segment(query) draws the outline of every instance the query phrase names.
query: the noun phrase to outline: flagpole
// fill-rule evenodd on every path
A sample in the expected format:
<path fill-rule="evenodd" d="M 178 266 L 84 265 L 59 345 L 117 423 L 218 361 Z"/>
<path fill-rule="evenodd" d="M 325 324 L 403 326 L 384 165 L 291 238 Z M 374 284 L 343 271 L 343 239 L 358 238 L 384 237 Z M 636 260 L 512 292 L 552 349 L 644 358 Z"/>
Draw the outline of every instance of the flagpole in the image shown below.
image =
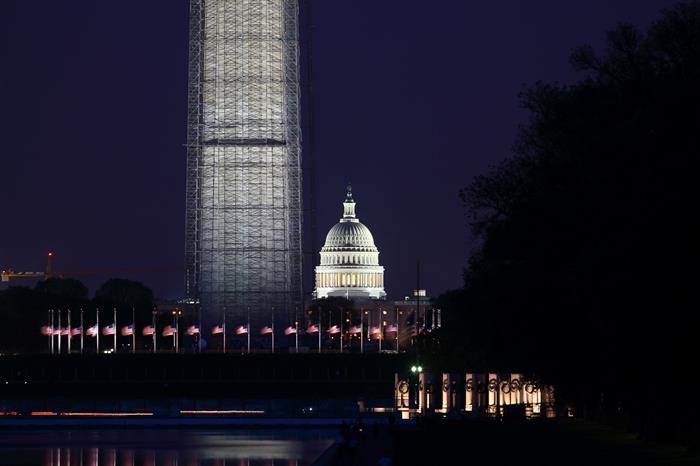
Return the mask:
<path fill-rule="evenodd" d="M 364 333 L 363 335 L 364 329 L 364 311 L 361 307 L 361 314 L 360 339 L 361 353 L 365 352 L 364 351 L 363 345 L 364 339 Z"/>
<path fill-rule="evenodd" d="M 54 354 L 54 328 L 55 330 L 54 323 L 54 310 L 50 308 L 49 312 L 50 318 L 50 327 L 51 331 L 49 335 L 50 338 L 49 343 L 51 354 Z"/>
<path fill-rule="evenodd" d="M 179 321 L 180 311 L 176 309 L 176 319 L 174 336 L 175 342 L 175 350 L 176 354 L 179 353 Z"/>
<path fill-rule="evenodd" d="M 344 352 L 343 351 L 343 313 L 341 309 L 340 328 L 340 353 Z"/>
<path fill-rule="evenodd" d="M 295 353 L 298 354 L 298 320 L 296 320 L 295 323 Z"/>
<path fill-rule="evenodd" d="M 58 354 L 61 354 L 61 311 L 59 308 L 58 313 L 58 330 L 59 328 L 58 337 Z"/>
<path fill-rule="evenodd" d="M 84 346 L 84 335 L 85 331 L 84 326 L 84 312 L 82 308 L 81 307 L 80 314 L 80 323 L 81 333 L 80 346 L 80 350 L 81 354 L 83 354 Z"/>
<path fill-rule="evenodd" d="M 99 354 L 99 345 L 100 333 L 99 316 L 99 308 L 96 308 L 96 329 L 97 327 L 96 336 L 96 353 Z"/>
<path fill-rule="evenodd" d="M 272 324 L 272 353 L 274 353 L 275 334 L 274 329 L 274 306 L 272 309 L 272 314 L 271 318 Z"/>
<path fill-rule="evenodd" d="M 113 343 L 114 341 L 114 353 L 118 352 L 117 351 L 117 326 L 118 328 L 117 321 L 117 310 L 115 306 L 113 309 L 114 334 Z"/>
<path fill-rule="evenodd" d="M 369 341 L 370 343 L 371 336 L 370 331 L 371 333 L 371 312 L 366 310 L 365 315 L 368 315 L 367 332 L 368 343 Z"/>
<path fill-rule="evenodd" d="M 71 342 L 72 338 L 71 329 L 71 311 L 69 308 L 67 312 L 68 314 L 68 328 L 67 345 L 67 349 L 69 355 L 71 352 Z"/>
<path fill-rule="evenodd" d="M 379 339 L 379 351 L 381 354 L 382 348 L 382 342 L 384 335 L 384 322 L 382 316 L 381 308 L 378 309 L 379 315 L 379 319 L 380 327 L 379 325 L 380 330 Z"/>
<path fill-rule="evenodd" d="M 319 334 L 318 343 L 318 349 L 319 355 L 321 352 L 321 344 L 322 324 L 322 315 L 321 310 L 322 310 L 319 306 L 319 317 L 318 322 L 319 320 L 318 336 Z"/>
<path fill-rule="evenodd" d="M 223 314 L 223 333 L 222 331 L 223 337 L 223 353 L 226 353 L 226 310 L 224 307 Z"/>
<path fill-rule="evenodd" d="M 137 327 L 135 324 L 135 308 L 136 307 L 132 306 L 132 354 L 135 353 L 136 337 L 136 331 Z"/>
<path fill-rule="evenodd" d="M 153 346 L 153 353 L 156 353 L 157 349 L 157 345 L 156 324 L 156 313 L 154 309 L 152 312 L 152 322 L 153 332 L 152 336 L 153 342 L 152 348 Z"/>
<path fill-rule="evenodd" d="M 251 332 L 250 325 L 250 309 L 248 306 L 247 313 L 247 325 L 246 329 L 247 331 L 247 352 L 249 355 L 250 351 L 250 330 Z"/>
<path fill-rule="evenodd" d="M 198 322 L 198 324 L 199 332 L 197 336 L 198 340 L 198 352 L 201 353 L 202 347 L 202 333 L 203 331 L 201 319 L 201 305 L 197 304 Z"/>

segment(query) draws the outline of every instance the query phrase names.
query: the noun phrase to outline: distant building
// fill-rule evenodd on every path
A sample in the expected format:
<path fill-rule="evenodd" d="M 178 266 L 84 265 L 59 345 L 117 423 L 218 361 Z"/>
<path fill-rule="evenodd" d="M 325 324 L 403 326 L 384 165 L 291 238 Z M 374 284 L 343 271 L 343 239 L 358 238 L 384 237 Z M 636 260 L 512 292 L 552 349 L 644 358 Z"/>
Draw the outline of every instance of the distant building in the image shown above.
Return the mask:
<path fill-rule="evenodd" d="M 344 209 L 343 216 L 338 223 L 331 228 L 326 237 L 325 243 L 320 252 L 320 265 L 315 268 L 315 285 L 314 298 L 324 298 L 337 296 L 352 299 L 385 299 L 386 295 L 384 288 L 384 267 L 379 264 L 379 251 L 375 245 L 373 236 L 369 229 L 356 218 L 355 207 L 355 202 L 352 195 L 352 188 L 348 185 L 343 205 Z"/>
<path fill-rule="evenodd" d="M 408 345 L 412 338 L 423 332 L 429 332 L 442 326 L 440 309 L 435 308 L 435 304 L 432 298 L 426 294 L 426 290 L 422 289 L 418 290 L 413 290 L 413 296 L 407 296 L 402 300 L 398 301 L 394 301 L 394 308 L 398 313 L 398 324 L 400 329 L 400 337 L 402 345 Z"/>

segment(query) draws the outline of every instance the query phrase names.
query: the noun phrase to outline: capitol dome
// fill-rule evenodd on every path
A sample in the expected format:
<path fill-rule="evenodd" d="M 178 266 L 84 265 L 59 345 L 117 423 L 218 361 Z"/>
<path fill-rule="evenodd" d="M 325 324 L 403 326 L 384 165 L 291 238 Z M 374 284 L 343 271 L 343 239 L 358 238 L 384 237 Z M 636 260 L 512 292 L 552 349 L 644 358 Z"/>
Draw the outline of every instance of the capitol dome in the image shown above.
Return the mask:
<path fill-rule="evenodd" d="M 344 211 L 343 216 L 328 232 L 325 243 L 320 252 L 320 265 L 316 267 L 316 289 L 314 293 L 316 298 L 323 298 L 331 296 L 340 296 L 351 298 L 384 299 L 386 295 L 383 282 L 384 268 L 379 265 L 379 251 L 375 245 L 373 236 L 369 229 L 357 219 L 355 212 L 355 202 L 352 196 L 352 188 L 348 186 L 343 204 Z"/>
<path fill-rule="evenodd" d="M 374 239 L 369 229 L 363 224 L 358 221 L 354 222 L 342 221 L 338 223 L 327 233 L 324 249 L 329 248 L 363 248 L 375 250 Z"/>

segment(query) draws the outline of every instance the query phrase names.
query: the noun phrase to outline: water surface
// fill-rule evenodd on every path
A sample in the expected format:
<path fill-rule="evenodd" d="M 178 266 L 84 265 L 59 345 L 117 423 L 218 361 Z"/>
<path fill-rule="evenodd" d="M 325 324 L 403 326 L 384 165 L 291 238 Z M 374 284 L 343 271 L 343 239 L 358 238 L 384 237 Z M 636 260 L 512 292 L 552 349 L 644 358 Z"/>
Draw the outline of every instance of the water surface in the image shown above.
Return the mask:
<path fill-rule="evenodd" d="M 334 431 L 310 429 L 294 430 L 275 430 L 87 430 L 65 431 L 0 431 L 0 466 L 209 466 L 267 465 L 302 466 L 311 464 L 331 444 Z"/>

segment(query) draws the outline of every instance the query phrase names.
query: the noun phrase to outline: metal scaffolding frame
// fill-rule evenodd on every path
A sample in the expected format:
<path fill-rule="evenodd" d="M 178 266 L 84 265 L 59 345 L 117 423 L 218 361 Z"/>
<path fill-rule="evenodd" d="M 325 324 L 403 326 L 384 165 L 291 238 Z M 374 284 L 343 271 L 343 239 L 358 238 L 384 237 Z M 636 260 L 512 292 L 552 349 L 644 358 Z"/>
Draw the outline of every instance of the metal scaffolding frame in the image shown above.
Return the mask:
<path fill-rule="evenodd" d="M 279 326 L 294 321 L 302 303 L 302 214 L 299 109 L 298 34 L 298 6 L 296 0 L 190 0 L 190 26 L 186 201 L 186 296 L 200 304 L 204 326 L 227 322 L 229 326 L 245 324 L 249 313 L 253 328 L 269 324 L 273 313 Z"/>

